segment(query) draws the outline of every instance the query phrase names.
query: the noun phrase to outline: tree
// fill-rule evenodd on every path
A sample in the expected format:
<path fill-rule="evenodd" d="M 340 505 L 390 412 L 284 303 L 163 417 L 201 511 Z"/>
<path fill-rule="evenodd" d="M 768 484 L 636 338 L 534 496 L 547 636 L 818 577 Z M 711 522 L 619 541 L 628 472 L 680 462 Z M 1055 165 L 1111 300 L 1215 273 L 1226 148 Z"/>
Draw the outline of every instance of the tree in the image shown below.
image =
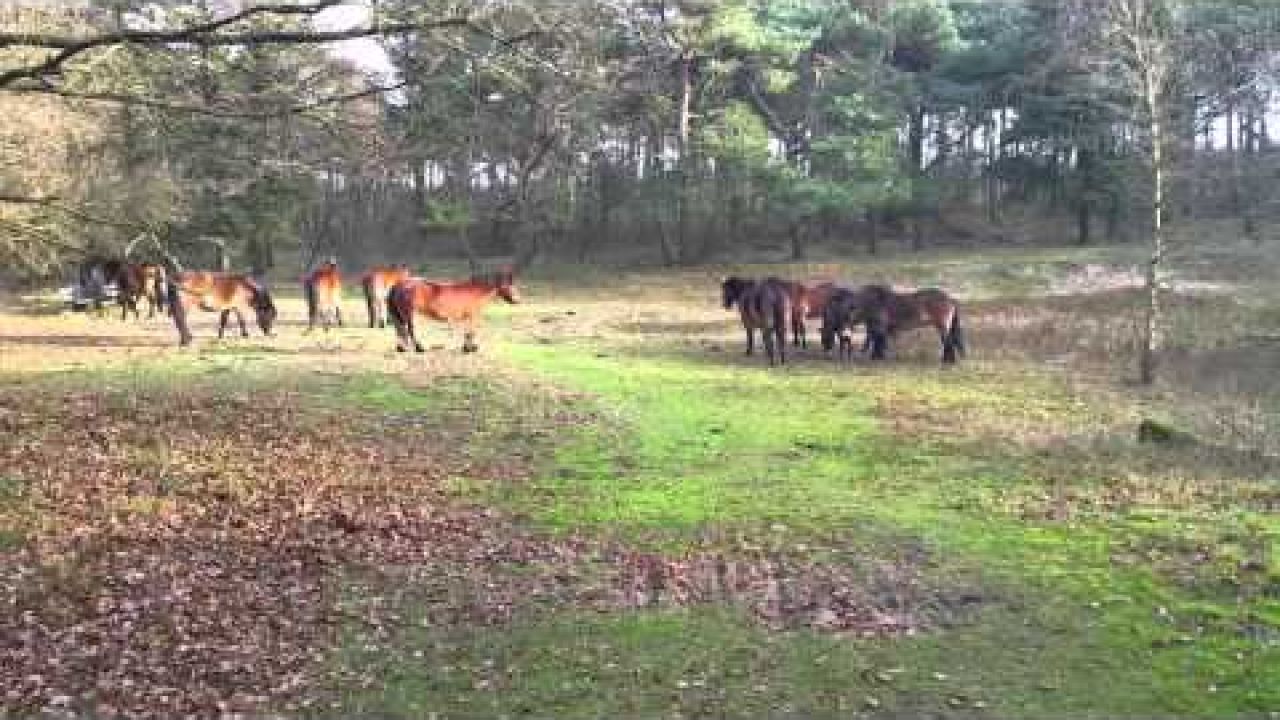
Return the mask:
<path fill-rule="evenodd" d="M 1116 60 L 1111 66 L 1116 76 L 1133 95 L 1134 123 L 1145 131 L 1145 158 L 1150 177 L 1150 243 L 1145 278 L 1145 313 L 1139 362 L 1140 381 L 1149 384 L 1155 380 L 1158 353 L 1162 345 L 1164 320 L 1161 311 L 1161 285 L 1166 249 L 1164 222 L 1166 181 L 1167 175 L 1165 143 L 1168 91 L 1174 77 L 1173 48 L 1175 13 L 1167 0 L 1108 0 L 1103 7 L 1104 27 Z"/>

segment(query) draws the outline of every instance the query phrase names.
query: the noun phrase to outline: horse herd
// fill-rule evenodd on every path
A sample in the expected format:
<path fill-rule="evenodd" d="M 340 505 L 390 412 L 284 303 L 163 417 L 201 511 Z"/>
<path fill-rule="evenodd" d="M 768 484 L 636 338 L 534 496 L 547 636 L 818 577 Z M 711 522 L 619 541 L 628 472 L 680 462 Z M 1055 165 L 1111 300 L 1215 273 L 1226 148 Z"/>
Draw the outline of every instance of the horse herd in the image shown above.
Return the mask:
<path fill-rule="evenodd" d="M 942 343 L 942 363 L 951 364 L 964 354 L 965 344 L 958 305 L 947 293 L 933 288 L 902 293 L 882 284 L 846 287 L 829 282 L 807 284 L 768 276 L 763 279 L 729 276 L 720 283 L 724 309 L 737 307 L 745 330 L 747 355 L 754 353 L 756 334 L 760 335 L 770 365 L 786 363 L 787 330 L 795 347 L 807 347 L 807 320 L 821 318 L 821 346 L 829 353 L 838 343 L 841 360 L 853 358 L 853 330 L 861 324 L 866 330 L 862 352 L 870 351 L 872 360 L 885 358 L 890 340 L 900 333 L 928 325 L 935 327 Z M 164 310 L 171 316 L 183 347 L 193 340 L 188 318 L 194 310 L 220 313 L 218 337 L 222 338 L 233 315 L 243 337 L 249 336 L 245 316 L 252 313 L 263 335 L 271 336 L 278 312 L 272 294 L 262 281 L 248 274 L 202 271 L 167 272 L 162 264 L 96 260 L 81 265 L 80 284 L 99 299 L 106 284 L 115 284 L 123 320 L 131 313 L 140 319 L 139 303 L 147 302 L 149 318 Z M 496 297 L 514 305 L 520 301 L 513 273 L 509 268 L 459 281 L 428 281 L 412 275 L 406 265 L 372 267 L 359 276 L 371 328 L 385 328 L 389 319 L 395 331 L 397 351 L 424 351 L 414 328 L 419 316 L 463 330 L 463 352 L 478 350 L 474 335 L 484 307 Z M 343 325 L 341 306 L 345 281 L 335 258 L 329 258 L 301 278 L 308 316 L 307 331 Z"/>
<path fill-rule="evenodd" d="M 205 271 L 182 271 L 170 273 L 160 264 L 94 260 L 81 265 L 79 282 L 100 308 L 105 286 L 115 284 L 123 320 L 131 313 L 140 319 L 139 304 L 145 301 L 149 307 L 148 318 L 165 311 L 171 316 L 183 347 L 193 340 L 188 316 L 195 310 L 220 313 L 218 337 L 223 338 L 231 317 L 235 317 L 242 336 L 249 337 L 245 316 L 252 313 L 263 335 L 272 336 L 278 313 L 272 294 L 265 283 L 249 274 Z M 414 277 L 406 266 L 372 267 L 360 276 L 370 328 L 385 328 L 389 317 L 397 336 L 397 351 L 404 351 L 411 346 L 419 353 L 424 350 L 415 333 L 415 319 L 420 316 L 463 329 L 463 352 L 476 351 L 475 330 L 484 306 L 496 296 L 512 304 L 520 302 L 511 269 L 473 276 L 467 281 L 436 282 Z M 332 257 L 301 278 L 308 315 L 307 333 L 319 325 L 327 331 L 335 324 L 343 326 L 341 307 L 344 283 L 338 264 Z"/>
<path fill-rule="evenodd" d="M 840 359 L 847 361 L 853 356 L 853 330 L 860 325 L 865 326 L 864 354 L 869 349 L 873 360 L 885 358 L 890 340 L 903 332 L 930 325 L 938 331 L 942 346 L 942 363 L 953 364 L 966 351 L 958 304 L 944 291 L 931 288 L 902 293 L 884 285 L 874 284 L 851 288 L 828 282 L 808 284 L 771 277 L 761 279 L 730 276 L 721 282 L 723 306 L 727 310 L 737 307 L 746 333 L 746 354 L 754 353 L 754 336 L 759 332 L 770 365 L 785 363 L 788 326 L 795 346 L 807 347 L 807 319 L 822 318 L 820 335 L 823 349 L 830 352 L 838 340 Z"/>

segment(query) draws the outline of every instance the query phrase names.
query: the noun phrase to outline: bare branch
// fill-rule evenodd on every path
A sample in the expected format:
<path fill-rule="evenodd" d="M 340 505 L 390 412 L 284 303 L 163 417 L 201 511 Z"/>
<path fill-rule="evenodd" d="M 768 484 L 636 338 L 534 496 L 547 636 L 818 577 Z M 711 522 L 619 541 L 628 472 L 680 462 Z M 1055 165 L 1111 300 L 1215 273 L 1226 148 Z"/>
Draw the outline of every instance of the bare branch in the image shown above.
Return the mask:
<path fill-rule="evenodd" d="M 26 196 L 0 192 L 0 204 L 25 205 L 47 205 L 56 202 L 58 198 L 51 196 Z"/>
<path fill-rule="evenodd" d="M 63 65 L 78 55 L 96 48 L 125 44 L 153 47 L 180 44 L 203 47 L 248 46 L 280 44 L 321 44 L 364 37 L 396 35 L 450 28 L 475 27 L 470 18 L 462 16 L 430 21 L 381 24 L 335 31 L 286 30 L 255 30 L 230 33 L 215 32 L 250 16 L 268 12 L 278 14 L 311 15 L 325 8 L 339 4 L 340 0 L 321 0 L 310 5 L 286 6 L 274 5 L 256 6 L 227 17 L 200 25 L 185 28 L 160 30 L 124 30 L 83 38 L 29 34 L 0 34 L 0 46 L 28 46 L 62 50 L 46 59 L 0 73 L 0 89 L 6 89 L 24 79 L 37 79 L 57 74 Z"/>
<path fill-rule="evenodd" d="M 361 90 L 319 98 L 308 102 L 262 111 L 244 111 L 225 109 L 195 104 L 175 103 L 157 99 L 112 92 L 81 92 L 48 85 L 15 88 L 8 91 L 17 94 L 38 94 L 51 95 L 94 102 L 103 102 L 144 107 L 168 112 L 196 114 L 229 119 L 263 119 L 301 114 L 324 107 L 348 102 L 401 89 L 408 85 L 407 79 L 392 84 L 372 86 Z"/>
<path fill-rule="evenodd" d="M 52 49 L 87 49 L 93 47 L 131 42 L 142 44 L 152 44 L 156 42 L 178 42 L 189 36 L 211 33 L 255 16 L 267 14 L 311 16 L 331 7 L 343 4 L 344 0 L 318 0 L 317 2 L 305 4 L 281 4 L 253 5 L 239 12 L 201 24 L 166 30 L 148 30 L 128 29 L 87 37 L 79 37 L 38 33 L 0 33 L 0 47 L 36 47 Z"/>

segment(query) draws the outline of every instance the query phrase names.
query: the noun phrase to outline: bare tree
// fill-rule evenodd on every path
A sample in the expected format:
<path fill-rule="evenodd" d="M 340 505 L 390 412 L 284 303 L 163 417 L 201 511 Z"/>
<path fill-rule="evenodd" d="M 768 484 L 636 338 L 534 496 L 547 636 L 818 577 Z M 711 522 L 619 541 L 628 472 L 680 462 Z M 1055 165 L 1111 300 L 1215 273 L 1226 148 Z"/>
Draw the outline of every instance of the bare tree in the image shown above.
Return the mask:
<path fill-rule="evenodd" d="M 1107 35 L 1118 59 L 1115 65 L 1121 78 L 1134 97 L 1135 125 L 1146 133 L 1146 163 L 1150 176 L 1150 245 L 1145 277 L 1145 308 L 1139 364 L 1140 381 L 1146 384 L 1153 383 L 1156 373 L 1157 355 L 1162 345 L 1164 324 L 1160 293 L 1166 247 L 1164 232 L 1164 209 L 1167 172 L 1164 148 L 1168 90 L 1173 67 L 1170 24 L 1175 19 L 1167 0 L 1106 0 L 1104 18 Z"/>

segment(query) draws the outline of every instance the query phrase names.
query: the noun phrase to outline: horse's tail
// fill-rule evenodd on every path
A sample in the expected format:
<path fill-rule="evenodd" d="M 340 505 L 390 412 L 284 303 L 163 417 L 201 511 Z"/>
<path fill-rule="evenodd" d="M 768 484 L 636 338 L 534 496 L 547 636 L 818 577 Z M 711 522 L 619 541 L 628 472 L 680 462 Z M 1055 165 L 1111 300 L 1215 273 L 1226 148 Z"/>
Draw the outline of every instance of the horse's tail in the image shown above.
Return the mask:
<path fill-rule="evenodd" d="M 369 320 L 369 327 L 372 328 L 376 327 L 378 316 L 378 299 L 376 295 L 374 284 L 374 277 L 371 275 L 367 275 L 361 279 L 362 290 L 364 294 Z"/>

